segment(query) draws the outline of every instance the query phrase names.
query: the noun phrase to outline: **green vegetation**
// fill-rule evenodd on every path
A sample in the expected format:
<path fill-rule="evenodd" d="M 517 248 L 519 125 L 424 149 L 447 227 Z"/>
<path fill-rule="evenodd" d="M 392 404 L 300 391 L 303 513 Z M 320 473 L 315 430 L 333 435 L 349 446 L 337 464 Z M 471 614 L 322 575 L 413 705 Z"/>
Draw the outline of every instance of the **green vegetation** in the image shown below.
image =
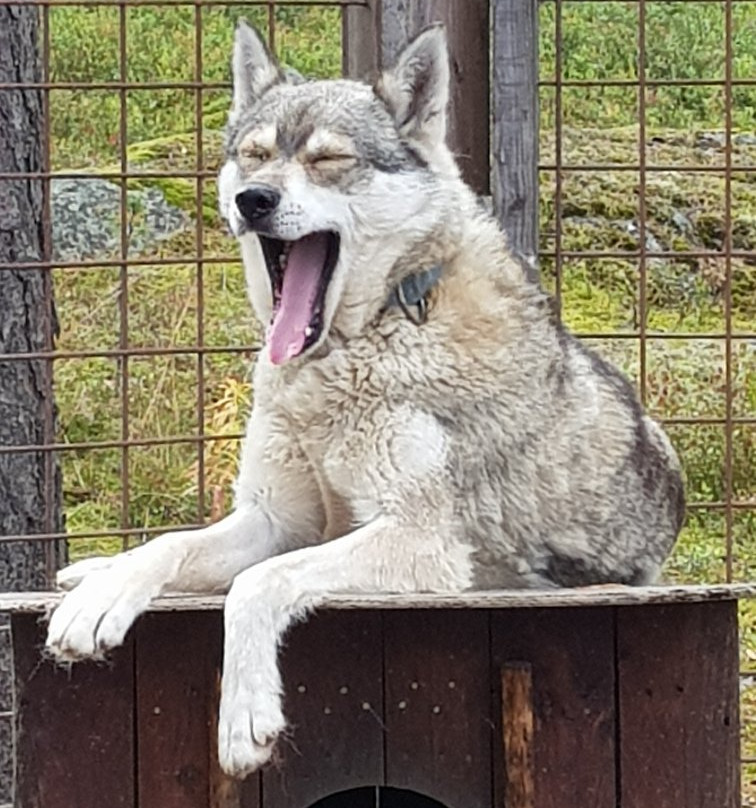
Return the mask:
<path fill-rule="evenodd" d="M 168 200 L 202 222 L 201 234 L 185 233 L 155 248 L 155 257 L 177 257 L 176 265 L 131 267 L 128 274 L 129 340 L 132 347 L 211 345 L 250 348 L 242 352 L 135 357 L 128 360 L 129 435 L 138 440 L 203 433 L 224 436 L 199 448 L 195 443 L 65 452 L 63 458 L 67 526 L 73 534 L 129 525 L 146 529 L 201 520 L 228 504 L 227 493 L 235 471 L 237 443 L 250 402 L 249 367 L 257 337 L 234 247 L 217 218 L 214 182 L 170 177 L 129 183 L 158 185 Z M 119 60 L 120 9 L 94 6 L 51 8 L 51 78 L 57 81 L 101 82 L 121 80 L 148 82 L 226 82 L 234 19 L 242 15 L 265 27 L 266 11 L 247 8 L 135 7 L 126 9 L 126 62 Z M 132 167 L 164 170 L 216 169 L 229 90 L 147 89 L 120 94 L 112 90 L 62 90 L 51 93 L 52 156 L 54 168 L 119 169 L 119 126 L 122 104 L 126 111 L 127 159 Z M 563 95 L 564 161 L 572 165 L 604 163 L 615 168 L 565 174 L 562 189 L 562 250 L 637 249 L 638 173 L 616 168 L 638 162 L 637 91 L 629 86 L 596 88 L 566 87 Z M 650 410 L 659 417 L 724 417 L 726 379 L 723 340 L 655 338 L 647 343 L 645 391 Z M 645 185 L 650 250 L 720 250 L 724 238 L 725 188 L 721 175 L 684 171 L 648 173 Z M 721 87 L 651 88 L 647 91 L 647 161 L 653 165 L 723 165 L 724 94 Z M 721 3 L 648 3 L 645 72 L 648 79 L 687 78 L 720 79 L 724 76 L 724 16 Z M 645 325 L 649 333 L 723 333 L 726 320 L 725 265 L 721 260 L 680 258 L 675 260 L 649 259 L 644 273 L 649 305 Z M 563 5 L 563 76 L 570 81 L 637 78 L 637 3 L 582 2 Z M 584 333 L 638 329 L 638 261 L 582 258 L 565 260 L 559 282 L 564 318 L 574 330 Z M 124 366 L 113 359 L 59 360 L 56 377 L 62 440 L 75 443 L 121 439 L 120 392 Z M 55 284 L 61 327 L 58 347 L 67 350 L 113 349 L 119 342 L 120 269 L 56 270 Z M 340 71 L 340 19 L 338 10 L 300 7 L 276 11 L 277 46 L 285 61 L 309 76 L 334 76 Z M 668 430 L 683 459 L 691 502 L 720 501 L 726 496 L 724 427 L 678 424 Z M 667 571 L 670 579 L 721 582 L 725 576 L 725 513 L 693 510 Z M 756 173 L 735 172 L 731 189 L 734 247 L 756 251 Z M 736 334 L 756 332 L 756 264 L 752 258 L 733 258 L 731 323 Z M 755 503 L 756 427 L 738 424 L 732 442 L 732 485 L 737 500 Z M 744 339 L 733 343 L 734 414 L 743 418 L 756 416 L 756 345 Z M 745 136 L 735 140 L 735 165 L 756 165 L 756 88 L 734 88 L 733 126 Z M 756 3 L 733 4 L 735 77 L 756 76 Z M 739 509 L 733 515 L 734 574 L 740 579 L 756 579 L 756 510 Z M 547 80 L 555 75 L 555 6 L 541 3 L 541 74 Z M 597 346 L 637 380 L 640 348 L 636 339 L 597 340 Z M 541 192 L 542 249 L 555 249 L 555 192 L 553 175 L 543 172 Z M 554 160 L 554 90 L 542 88 L 542 161 Z M 756 669 L 756 605 L 743 605 L 743 666 Z M 120 549 L 120 540 L 72 541 L 71 556 Z M 129 471 L 128 509 L 123 514 L 120 475 L 124 464 Z M 554 263 L 543 260 L 544 283 L 556 288 Z M 744 708 L 756 717 L 756 689 L 745 692 Z M 756 722 L 747 731 L 746 750 L 756 756 Z M 196 59 L 195 15 L 201 15 L 201 60 Z M 199 270 L 192 258 L 200 246 L 208 261 Z M 756 793 L 756 768 L 745 773 Z M 201 107 L 202 130 L 196 132 L 197 104 Z M 199 501 L 201 472 L 208 494 Z"/>
<path fill-rule="evenodd" d="M 722 5 L 715 3 L 652 2 L 645 5 L 645 76 L 647 80 L 690 79 L 723 80 L 725 73 L 725 18 Z M 604 3 L 596 2 L 565 3 L 562 7 L 562 66 L 564 80 L 606 80 L 637 79 L 639 31 L 637 3 Z M 698 86 L 657 88 L 649 87 L 646 100 L 648 125 L 652 127 L 721 129 L 724 122 L 724 94 L 721 87 Z M 634 87 L 581 88 L 565 88 L 564 117 L 568 125 L 613 127 L 637 124 L 637 93 Z M 743 78 L 756 76 L 756 14 L 746 3 L 734 3 L 733 8 L 733 77 Z M 541 4 L 541 25 L 540 48 L 542 79 L 554 79 L 556 66 L 556 5 L 546 2 Z M 753 88 L 736 88 L 733 109 L 733 127 L 752 131 L 756 113 L 756 93 Z M 553 125 L 553 115 L 546 114 L 545 124 Z"/>

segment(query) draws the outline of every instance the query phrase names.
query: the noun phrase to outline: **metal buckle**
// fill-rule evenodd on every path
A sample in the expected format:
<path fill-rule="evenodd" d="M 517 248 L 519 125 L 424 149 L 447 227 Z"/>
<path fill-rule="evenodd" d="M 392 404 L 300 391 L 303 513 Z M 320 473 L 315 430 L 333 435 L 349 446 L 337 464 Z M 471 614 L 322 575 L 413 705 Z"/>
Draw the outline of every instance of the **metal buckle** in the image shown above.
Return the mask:
<path fill-rule="evenodd" d="M 408 304 L 405 298 L 403 289 L 400 283 L 396 292 L 399 305 L 406 317 L 417 326 L 423 325 L 427 321 L 428 311 L 428 307 L 427 300 L 425 296 L 421 298 L 414 304 Z M 410 311 L 412 305 L 416 306 L 416 314 Z"/>

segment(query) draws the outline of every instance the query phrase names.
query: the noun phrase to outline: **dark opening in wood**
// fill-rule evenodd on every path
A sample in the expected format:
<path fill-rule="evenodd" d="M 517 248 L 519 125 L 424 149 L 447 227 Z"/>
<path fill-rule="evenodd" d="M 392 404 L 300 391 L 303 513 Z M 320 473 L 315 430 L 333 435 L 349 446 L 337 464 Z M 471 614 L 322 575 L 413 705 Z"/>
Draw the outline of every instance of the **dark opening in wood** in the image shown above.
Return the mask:
<path fill-rule="evenodd" d="M 442 803 L 413 791 L 402 789 L 375 786 L 377 787 L 364 787 L 340 792 L 329 796 L 314 803 L 310 808 L 447 808 Z"/>

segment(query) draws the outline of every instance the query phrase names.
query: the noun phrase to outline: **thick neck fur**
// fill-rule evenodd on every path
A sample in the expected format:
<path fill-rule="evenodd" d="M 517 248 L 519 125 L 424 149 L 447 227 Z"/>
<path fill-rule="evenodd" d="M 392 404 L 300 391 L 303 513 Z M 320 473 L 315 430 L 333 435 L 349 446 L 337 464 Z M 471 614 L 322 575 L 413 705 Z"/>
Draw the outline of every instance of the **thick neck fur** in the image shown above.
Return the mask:
<path fill-rule="evenodd" d="M 450 306 L 468 309 L 473 308 L 481 316 L 499 317 L 503 297 L 513 301 L 541 293 L 528 279 L 523 265 L 511 257 L 505 236 L 494 219 L 486 212 L 470 189 L 459 180 L 454 209 L 446 211 L 438 218 L 433 231 L 423 234 L 416 244 L 406 246 L 389 271 L 385 286 L 377 291 L 371 306 L 365 308 L 363 299 L 352 302 L 347 291 L 336 312 L 331 329 L 331 339 L 342 345 L 352 339 L 361 337 L 376 327 L 377 321 L 396 312 L 386 312 L 385 303 L 390 293 L 405 277 L 438 265 L 443 268 L 439 287 L 449 294 L 439 295 L 435 289 L 430 296 L 436 305 L 448 298 Z"/>

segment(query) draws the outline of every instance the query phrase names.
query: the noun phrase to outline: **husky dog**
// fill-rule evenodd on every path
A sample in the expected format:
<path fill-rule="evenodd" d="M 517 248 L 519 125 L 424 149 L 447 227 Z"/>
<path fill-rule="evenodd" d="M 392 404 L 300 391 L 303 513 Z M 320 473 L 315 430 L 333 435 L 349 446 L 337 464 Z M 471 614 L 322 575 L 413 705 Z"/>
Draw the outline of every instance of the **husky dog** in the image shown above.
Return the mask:
<path fill-rule="evenodd" d="M 609 583 L 653 583 L 682 525 L 684 502 L 679 463 L 665 434 L 642 411 L 628 381 L 564 330 L 548 297 L 527 278 L 527 267 L 513 256 L 497 224 L 464 183 L 446 142 L 449 68 L 444 29 L 431 26 L 410 43 L 374 86 L 349 80 L 302 81 L 284 73 L 253 28 L 238 25 L 233 56 L 233 102 L 227 130 L 227 159 L 219 178 L 221 210 L 240 242 L 251 303 L 268 332 L 254 371 L 254 407 L 243 446 L 233 513 L 210 527 L 167 535 L 114 558 L 79 562 L 61 573 L 60 582 L 71 590 L 51 618 L 47 645 L 61 660 L 97 656 L 120 643 L 137 616 L 161 593 L 225 591 L 225 654 L 219 726 L 219 753 L 224 770 L 240 777 L 267 762 L 285 725 L 277 648 L 287 628 L 333 593 L 457 592 L 477 588 L 554 588 Z"/>

